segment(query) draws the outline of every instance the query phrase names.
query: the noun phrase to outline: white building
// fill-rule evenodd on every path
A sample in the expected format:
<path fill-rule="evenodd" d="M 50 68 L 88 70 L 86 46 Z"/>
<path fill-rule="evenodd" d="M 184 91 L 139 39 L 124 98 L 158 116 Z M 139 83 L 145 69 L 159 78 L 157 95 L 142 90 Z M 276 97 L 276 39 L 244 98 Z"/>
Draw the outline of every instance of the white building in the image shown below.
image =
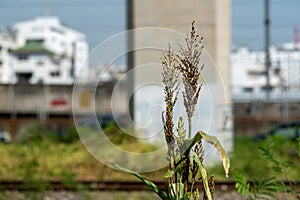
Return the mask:
<path fill-rule="evenodd" d="M 10 33 L 4 32 L 0 32 L 0 83 L 7 84 L 11 83 L 14 76 L 13 70 L 12 67 L 12 60 L 11 53 L 12 49 L 14 49 L 21 46 L 22 45 L 24 45 L 24 40 L 20 39 L 22 38 L 17 37 Z"/>
<path fill-rule="evenodd" d="M 101 65 L 99 66 L 90 68 L 89 71 L 87 78 L 79 81 L 81 81 L 87 83 L 106 82 L 113 81 L 117 81 L 125 78 L 126 66 L 124 65 L 108 65 L 110 66 Z"/>
<path fill-rule="evenodd" d="M 76 76 L 85 76 L 88 70 L 88 45 L 86 41 L 86 37 L 82 34 L 72 29 L 66 27 L 62 25 L 57 17 L 39 17 L 34 19 L 17 23 L 12 26 L 12 30 L 15 35 L 21 38 L 25 41 L 22 46 L 12 49 L 11 54 L 11 67 L 13 72 L 8 73 L 2 72 L 4 77 L 9 77 L 10 83 L 14 83 L 18 82 L 23 78 L 28 79 L 29 83 L 34 84 L 38 83 L 51 84 L 72 84 Z"/>
<path fill-rule="evenodd" d="M 231 84 L 232 92 L 233 96 L 250 94 L 254 96 L 253 94 L 263 93 L 266 84 L 265 51 L 251 51 L 246 47 L 240 47 L 232 51 L 230 58 L 231 62 Z M 270 83 L 273 89 L 270 95 L 282 92 L 283 90 L 289 92 L 300 92 L 300 50 L 296 48 L 294 44 L 284 44 L 281 48 L 277 48 L 273 47 L 270 48 L 271 62 L 270 75 Z"/>

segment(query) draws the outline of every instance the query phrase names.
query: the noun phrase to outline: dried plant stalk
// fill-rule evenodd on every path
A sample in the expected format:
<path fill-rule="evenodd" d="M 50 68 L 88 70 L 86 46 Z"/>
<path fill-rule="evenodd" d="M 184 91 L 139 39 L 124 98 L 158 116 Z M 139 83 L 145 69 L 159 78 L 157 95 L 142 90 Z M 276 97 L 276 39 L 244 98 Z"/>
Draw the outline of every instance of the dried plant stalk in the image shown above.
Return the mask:
<path fill-rule="evenodd" d="M 195 27 L 195 22 L 192 22 L 192 30 L 189 36 L 185 39 L 186 43 L 186 47 L 180 46 L 180 51 L 179 49 L 180 54 L 179 59 L 180 59 L 179 70 L 181 71 L 183 78 L 184 90 L 183 94 L 184 104 L 188 118 L 188 120 L 191 120 L 195 110 L 195 107 L 197 103 L 202 84 L 198 84 L 200 76 L 200 72 L 203 68 L 203 64 L 199 71 L 200 58 L 202 51 L 204 47 L 202 44 L 203 37 L 199 38 L 199 34 L 196 34 Z M 189 132 L 189 139 L 191 136 Z"/>
<path fill-rule="evenodd" d="M 177 101 L 179 84 L 178 82 L 179 72 L 176 66 L 178 62 L 177 59 L 172 51 L 170 46 L 169 44 L 169 48 L 167 54 L 164 54 L 162 60 L 163 71 L 162 76 L 163 77 L 162 81 L 165 85 L 164 89 L 166 106 L 166 114 L 164 122 L 164 128 L 166 140 L 168 144 L 174 141 L 174 134 L 173 130 L 174 126 L 173 119 L 173 112 L 176 101 Z"/>
<path fill-rule="evenodd" d="M 164 129 L 165 138 L 168 146 L 168 150 L 167 159 L 169 163 L 169 169 L 174 171 L 177 151 L 175 148 L 175 141 L 176 143 L 174 131 L 173 113 L 174 107 L 177 101 L 178 94 L 179 82 L 178 84 L 179 71 L 176 66 L 178 63 L 177 58 L 175 57 L 170 45 L 168 50 L 167 54 L 163 54 L 162 62 L 163 70 L 162 77 L 162 81 L 165 85 L 164 89 L 166 106 L 166 111 L 165 116 L 162 116 Z M 169 184 L 173 185 L 175 180 L 177 183 L 177 177 L 175 174 L 175 178 L 171 177 Z"/>
<path fill-rule="evenodd" d="M 162 73 L 162 81 L 165 86 L 164 89 L 166 109 L 162 114 L 163 127 L 168 149 L 167 158 L 169 165 L 168 172 L 163 176 L 167 179 L 166 186 L 166 192 L 164 193 L 152 182 L 137 173 L 114 164 L 113 165 L 123 171 L 130 173 L 138 178 L 151 188 L 160 198 L 165 200 L 170 199 L 174 200 L 181 199 L 195 200 L 200 198 L 199 188 L 195 188 L 195 183 L 201 180 L 203 184 L 203 199 L 212 200 L 215 188 L 213 176 L 209 177 L 206 169 L 203 163 L 204 155 L 204 150 L 202 144 L 202 139 L 214 146 L 219 151 L 225 172 L 227 177 L 229 172 L 230 163 L 229 159 L 219 141 L 216 137 L 208 135 L 200 130 L 195 136 L 191 139 L 192 125 L 192 120 L 198 100 L 201 87 L 199 83 L 200 72 L 204 67 L 199 68 L 200 58 L 203 49 L 202 42 L 203 38 L 199 38 L 195 30 L 195 24 L 193 21 L 191 33 L 186 37 L 186 47 L 180 46 L 179 55 L 175 55 L 170 46 L 167 52 L 163 54 L 162 61 L 163 72 Z M 178 78 L 181 75 L 184 88 L 183 93 L 183 99 L 188 121 L 188 138 L 186 138 L 187 132 L 185 128 L 183 117 L 179 117 L 178 124 L 175 132 L 173 117 L 175 105 L 178 99 L 179 87 L 180 84 Z"/>
<path fill-rule="evenodd" d="M 192 138 L 192 118 L 195 111 L 195 106 L 197 105 L 200 91 L 202 84 L 199 84 L 200 72 L 204 66 L 203 64 L 199 70 L 200 57 L 202 53 L 204 46 L 202 45 L 203 37 L 199 38 L 199 34 L 196 34 L 195 26 L 195 22 L 193 20 L 192 25 L 192 29 L 189 35 L 185 38 L 186 46 L 184 47 L 180 45 L 179 54 L 180 52 L 179 58 L 180 62 L 178 66 L 183 78 L 184 91 L 183 92 L 183 99 L 186 112 L 188 119 L 188 138 Z M 204 156 L 204 151 L 201 139 L 200 141 L 198 141 L 195 149 L 199 158 L 201 162 L 203 162 Z M 187 154 L 185 174 L 184 177 L 186 178 L 185 182 L 188 183 L 188 179 L 190 170 L 190 159 L 188 154 Z M 191 173 L 192 171 L 192 177 L 194 178 L 198 171 L 196 163 L 193 163 Z"/>

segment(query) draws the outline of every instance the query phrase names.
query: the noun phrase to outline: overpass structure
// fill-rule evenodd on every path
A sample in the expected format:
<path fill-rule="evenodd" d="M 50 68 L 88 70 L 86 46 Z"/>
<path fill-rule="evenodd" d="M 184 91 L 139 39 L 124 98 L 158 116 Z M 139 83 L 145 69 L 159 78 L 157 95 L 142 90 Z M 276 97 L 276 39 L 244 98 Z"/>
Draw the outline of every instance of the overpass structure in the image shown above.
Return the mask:
<path fill-rule="evenodd" d="M 34 85 L 28 84 L 4 85 L 0 85 L 0 131 L 10 132 L 14 140 L 18 132 L 29 123 L 40 122 L 47 124 L 55 130 L 57 130 L 74 124 L 73 119 L 73 112 L 75 112 L 83 117 L 96 114 L 100 116 L 111 115 L 112 111 L 111 98 L 114 88 L 115 80 L 105 82 L 101 82 L 96 84 L 84 84 L 79 93 L 73 93 L 73 85 Z M 126 83 L 120 85 L 121 88 L 117 92 L 120 97 L 123 95 L 125 100 L 126 92 Z M 74 109 L 72 111 L 72 103 Z"/>
<path fill-rule="evenodd" d="M 270 91 L 268 98 L 266 93 L 262 92 L 254 94 L 250 93 L 236 93 L 232 95 L 233 106 L 234 120 L 234 130 L 236 135 L 254 135 L 263 133 L 268 131 L 274 126 L 281 124 L 293 122 L 299 122 L 300 118 L 300 94 L 299 90 L 289 91 L 284 90 L 280 92 Z"/>

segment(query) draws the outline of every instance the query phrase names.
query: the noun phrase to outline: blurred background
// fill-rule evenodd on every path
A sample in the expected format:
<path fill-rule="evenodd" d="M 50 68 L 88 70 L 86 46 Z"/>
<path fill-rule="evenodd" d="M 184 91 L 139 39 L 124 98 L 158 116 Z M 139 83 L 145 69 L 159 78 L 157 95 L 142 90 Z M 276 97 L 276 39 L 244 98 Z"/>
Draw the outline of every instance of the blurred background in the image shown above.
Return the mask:
<path fill-rule="evenodd" d="M 299 181 L 300 175 L 297 169 L 300 165 L 295 152 L 296 139 L 300 134 L 300 37 L 299 33 L 300 15 L 300 2 L 296 0 L 255 0 L 197 1 L 191 0 L 187 2 L 173 1 L 156 1 L 143 2 L 132 0 L 92 0 L 88 1 L 78 0 L 67 1 L 49 0 L 1 0 L 0 5 L 0 180 L 3 186 L 7 185 L 6 181 L 21 181 L 21 185 L 29 186 L 49 180 L 56 180 L 76 185 L 78 180 L 99 181 L 131 181 L 135 179 L 107 167 L 99 162 L 89 154 L 79 140 L 73 119 L 72 104 L 80 120 L 76 123 L 82 123 L 84 131 L 92 134 L 97 132 L 97 124 L 90 119 L 95 107 L 97 121 L 112 142 L 128 151 L 141 152 L 150 152 L 156 149 L 157 145 L 136 139 L 130 136 L 116 125 L 111 106 L 112 94 L 116 83 L 122 83 L 117 92 L 120 99 L 117 116 L 118 125 L 126 126 L 130 117 L 140 122 L 145 116 L 140 115 L 145 111 L 140 106 L 150 104 L 138 96 L 127 102 L 128 94 L 133 88 L 146 83 L 144 77 L 153 77 L 150 81 L 160 79 L 160 70 L 152 69 L 138 72 L 124 79 L 123 75 L 136 66 L 151 62 L 160 63 L 159 58 L 160 52 L 140 52 L 127 53 L 109 63 L 100 56 L 88 54 L 114 35 L 129 29 L 145 27 L 159 27 L 170 28 L 186 34 L 190 29 L 190 22 L 195 20 L 198 33 L 205 38 L 205 48 L 216 64 L 218 71 L 221 75 L 226 96 L 217 103 L 223 108 L 219 111 L 227 121 L 220 121 L 216 129 L 222 132 L 220 138 L 227 151 L 231 153 L 233 170 L 238 169 L 246 174 L 249 179 L 259 175 L 270 177 L 275 175 L 267 168 L 271 166 L 255 151 L 249 151 L 273 140 L 275 155 L 295 162 L 287 174 Z M 156 44 L 164 44 L 169 41 L 161 41 L 157 38 L 149 38 L 142 34 L 125 36 L 113 47 L 123 52 L 128 48 L 149 41 Z M 26 196 L 37 199 L 44 198 L 42 194 L 27 192 L 18 194 L 5 191 L 1 193 L 0 198 L 22 199 Z M 101 197 L 93 197 L 93 194 L 81 192 L 80 199 L 93 198 L 106 199 L 114 194 L 104 191 Z M 214 72 L 208 72 L 206 84 L 220 84 Z M 159 181 L 163 180 L 164 169 L 148 174 L 150 178 Z M 136 199 L 154 199 L 146 192 L 133 193 Z M 219 168 L 211 165 L 217 179 L 223 180 L 224 176 Z M 75 80 L 79 81 L 83 89 L 76 93 L 72 93 Z M 65 195 L 73 195 L 64 193 L 58 199 L 73 199 Z M 120 192 L 114 198 L 119 199 L 127 195 Z M 46 185 L 38 184 L 41 191 L 45 191 Z M 150 93 L 148 87 L 145 93 Z"/>

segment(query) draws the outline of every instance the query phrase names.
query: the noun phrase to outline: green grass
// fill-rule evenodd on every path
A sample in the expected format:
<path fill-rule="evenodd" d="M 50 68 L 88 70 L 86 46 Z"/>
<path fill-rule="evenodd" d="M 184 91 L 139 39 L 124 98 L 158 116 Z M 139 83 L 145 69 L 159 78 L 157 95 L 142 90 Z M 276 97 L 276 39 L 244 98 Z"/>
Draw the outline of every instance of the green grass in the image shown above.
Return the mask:
<path fill-rule="evenodd" d="M 271 177 L 276 176 L 276 178 L 286 180 L 287 178 L 293 180 L 300 180 L 300 175 L 299 171 L 300 167 L 300 159 L 297 154 L 297 145 L 296 141 L 288 141 L 281 137 L 272 138 L 274 139 L 269 138 L 263 141 L 255 141 L 248 137 L 236 137 L 234 143 L 234 150 L 231 156 L 231 177 L 233 180 L 233 175 L 235 170 L 239 170 L 247 179 L 259 179 L 260 177 L 267 178 Z M 259 147 L 268 147 L 266 146 L 272 142 L 274 143 L 273 148 L 273 157 L 277 160 L 281 162 L 291 162 L 291 166 L 285 168 L 285 172 L 280 174 L 276 173 L 272 168 L 273 164 L 265 159 L 262 155 L 263 154 L 259 151 Z M 224 179 L 223 170 L 218 166 L 217 166 L 210 169 L 210 171 L 216 175 L 217 180 Z"/>
<path fill-rule="evenodd" d="M 59 143 L 55 142 L 47 142 L 43 142 L 28 144 L 0 144 L 0 153 L 1 157 L 0 162 L 0 176 L 2 180 L 48 180 L 67 179 L 72 177 L 79 180 L 117 180 L 137 180 L 126 173 L 119 172 L 104 165 L 90 155 L 80 141 L 70 144 Z M 155 172 L 148 175 L 156 179 L 164 174 L 163 172 Z M 143 151 L 145 147 L 139 147 L 136 144 L 135 150 L 139 149 Z"/>
<path fill-rule="evenodd" d="M 39 125 L 34 125 L 25 132 L 17 143 L 5 144 L 0 142 L 0 180 L 23 180 L 27 182 L 45 180 L 60 180 L 68 182 L 72 182 L 74 180 L 101 180 L 105 181 L 124 180 L 136 180 L 135 178 L 125 173 L 109 168 L 93 157 L 86 149 L 79 139 L 74 137 L 73 133 L 71 133 L 71 139 L 64 139 L 52 137 L 50 132 Z M 149 144 L 144 144 L 126 136 L 118 130 L 111 130 L 112 133 L 108 132 L 110 140 L 122 148 L 136 152 L 145 152 L 153 150 L 153 146 Z M 159 177 L 163 177 L 164 170 L 147 174 L 147 175 L 155 180 L 159 179 Z M 86 133 L 93 134 L 91 130 L 87 128 Z M 113 129 L 110 125 L 108 128 Z M 121 139 L 117 137 L 122 136 Z"/>
<path fill-rule="evenodd" d="M 125 173 L 110 168 L 104 165 L 93 157 L 88 152 L 78 139 L 67 139 L 62 140 L 72 142 L 64 142 L 56 140 L 50 137 L 41 137 L 38 131 L 42 130 L 42 134 L 46 131 L 41 128 L 30 128 L 29 138 L 33 136 L 36 138 L 31 141 L 25 138 L 24 142 L 6 144 L 0 143 L 0 180 L 24 180 L 29 182 L 33 180 L 61 180 L 67 182 L 71 182 L 74 180 L 102 180 L 106 181 L 125 180 L 139 181 L 133 177 Z M 266 160 L 258 149 L 261 146 L 266 146 L 269 141 L 264 141 L 256 142 L 247 137 L 237 137 L 234 142 L 234 150 L 231 156 L 231 166 L 230 179 L 233 179 L 234 170 L 238 170 L 248 179 L 264 177 L 267 178 L 276 175 L 277 178 L 284 179 L 300 180 L 300 160 L 297 154 L 296 141 L 287 141 L 282 138 L 277 138 L 273 140 L 274 144 L 274 157 L 281 161 L 292 161 L 292 165 L 286 169 L 286 174 L 277 175 L 272 169 L 272 164 Z M 143 144 L 125 135 L 118 130 L 112 125 L 107 127 L 107 132 L 110 139 L 122 148 L 130 151 L 139 152 L 143 152 L 152 151 L 154 147 L 149 144 Z M 224 171 L 219 163 L 214 167 L 208 170 L 210 174 L 214 174 L 217 180 L 227 180 L 224 175 Z M 163 176 L 167 169 L 163 169 L 151 173 L 143 174 L 148 178 L 155 181 L 160 180 L 164 180 Z M 119 138 L 120 134 L 123 137 Z"/>

